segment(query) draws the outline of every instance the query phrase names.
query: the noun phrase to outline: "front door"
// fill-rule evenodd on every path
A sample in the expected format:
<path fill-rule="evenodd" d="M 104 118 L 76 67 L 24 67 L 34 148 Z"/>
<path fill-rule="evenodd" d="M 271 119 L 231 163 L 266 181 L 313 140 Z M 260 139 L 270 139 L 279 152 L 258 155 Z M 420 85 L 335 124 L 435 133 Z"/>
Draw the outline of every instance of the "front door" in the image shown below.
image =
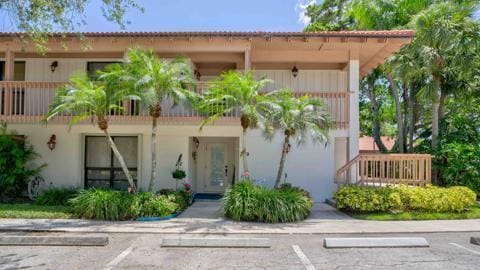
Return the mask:
<path fill-rule="evenodd" d="M 204 192 L 209 193 L 223 193 L 227 187 L 231 184 L 233 175 L 233 163 L 234 165 L 233 156 L 233 144 L 228 142 L 207 142 L 205 145 L 204 186 Z"/>

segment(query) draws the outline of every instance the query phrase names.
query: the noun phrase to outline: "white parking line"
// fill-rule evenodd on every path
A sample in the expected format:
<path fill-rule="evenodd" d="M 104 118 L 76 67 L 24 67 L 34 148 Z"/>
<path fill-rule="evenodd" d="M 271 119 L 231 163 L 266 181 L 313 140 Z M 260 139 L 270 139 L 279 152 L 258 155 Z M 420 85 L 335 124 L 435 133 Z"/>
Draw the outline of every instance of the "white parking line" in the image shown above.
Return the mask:
<path fill-rule="evenodd" d="M 295 252 L 300 259 L 303 264 L 307 270 L 316 270 L 316 269 L 312 263 L 310 261 L 307 256 L 306 256 L 298 245 L 292 245 L 292 247 Z"/>
<path fill-rule="evenodd" d="M 470 249 L 459 244 L 455 243 L 449 243 L 449 244 L 459 248 L 470 252 L 477 255 L 480 255 L 480 252 Z"/>
<path fill-rule="evenodd" d="M 125 250 L 117 256 L 117 257 L 107 264 L 107 267 L 103 270 L 110 270 L 115 266 L 118 264 L 124 259 L 132 252 L 133 248 L 131 245 L 130 247 Z"/>

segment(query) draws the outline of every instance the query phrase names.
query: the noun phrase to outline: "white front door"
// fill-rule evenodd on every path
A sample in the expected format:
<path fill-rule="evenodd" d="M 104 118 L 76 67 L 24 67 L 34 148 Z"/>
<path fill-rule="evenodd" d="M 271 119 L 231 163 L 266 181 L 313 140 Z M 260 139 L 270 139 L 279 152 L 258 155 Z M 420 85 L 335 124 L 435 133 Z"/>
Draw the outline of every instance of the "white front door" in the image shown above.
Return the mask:
<path fill-rule="evenodd" d="M 233 147 L 232 143 L 222 142 L 207 142 L 205 146 L 204 182 L 204 192 L 211 193 L 223 193 L 227 187 L 231 182 L 233 174 Z"/>

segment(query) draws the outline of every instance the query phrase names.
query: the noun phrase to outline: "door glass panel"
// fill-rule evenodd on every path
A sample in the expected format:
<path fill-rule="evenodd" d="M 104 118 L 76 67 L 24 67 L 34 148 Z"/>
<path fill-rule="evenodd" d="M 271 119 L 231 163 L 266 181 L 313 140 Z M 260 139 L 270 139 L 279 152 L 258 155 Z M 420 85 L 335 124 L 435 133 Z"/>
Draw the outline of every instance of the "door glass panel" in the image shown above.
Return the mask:
<path fill-rule="evenodd" d="M 116 137 L 115 136 L 114 141 L 126 164 L 128 168 L 133 168 L 137 167 L 137 138 L 135 137 Z M 117 159 L 115 157 L 114 159 L 114 168 L 121 167 L 121 166 Z"/>
<path fill-rule="evenodd" d="M 109 180 L 110 178 L 110 170 L 104 170 L 92 169 L 88 169 L 87 172 L 87 179 L 92 179 L 105 180 Z"/>
<path fill-rule="evenodd" d="M 86 144 L 87 142 L 86 161 L 86 167 L 97 167 L 107 168 L 111 166 L 111 151 L 105 137 L 87 137 Z"/>
<path fill-rule="evenodd" d="M 213 145 L 210 149 L 210 178 L 209 180 L 210 182 L 209 187 L 222 187 L 224 183 L 225 165 L 226 148 L 221 145 Z"/>

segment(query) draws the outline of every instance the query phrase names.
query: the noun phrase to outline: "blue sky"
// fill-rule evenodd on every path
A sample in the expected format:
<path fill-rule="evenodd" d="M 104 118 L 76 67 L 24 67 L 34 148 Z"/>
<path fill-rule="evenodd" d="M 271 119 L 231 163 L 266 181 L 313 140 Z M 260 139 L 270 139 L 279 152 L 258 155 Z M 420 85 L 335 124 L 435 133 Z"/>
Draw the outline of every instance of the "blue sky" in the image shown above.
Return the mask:
<path fill-rule="evenodd" d="M 303 13 L 301 6 L 311 0 L 136 0 L 140 5 L 145 8 L 145 12 L 132 11 L 127 14 L 127 18 L 131 22 L 126 31 L 207 31 L 222 30 L 229 31 L 235 30 L 244 31 L 301 31 L 305 25 L 299 15 Z M 87 24 L 78 29 L 84 31 L 115 31 L 120 30 L 118 26 L 105 20 L 99 8 L 99 0 L 93 0 L 87 10 Z"/>

